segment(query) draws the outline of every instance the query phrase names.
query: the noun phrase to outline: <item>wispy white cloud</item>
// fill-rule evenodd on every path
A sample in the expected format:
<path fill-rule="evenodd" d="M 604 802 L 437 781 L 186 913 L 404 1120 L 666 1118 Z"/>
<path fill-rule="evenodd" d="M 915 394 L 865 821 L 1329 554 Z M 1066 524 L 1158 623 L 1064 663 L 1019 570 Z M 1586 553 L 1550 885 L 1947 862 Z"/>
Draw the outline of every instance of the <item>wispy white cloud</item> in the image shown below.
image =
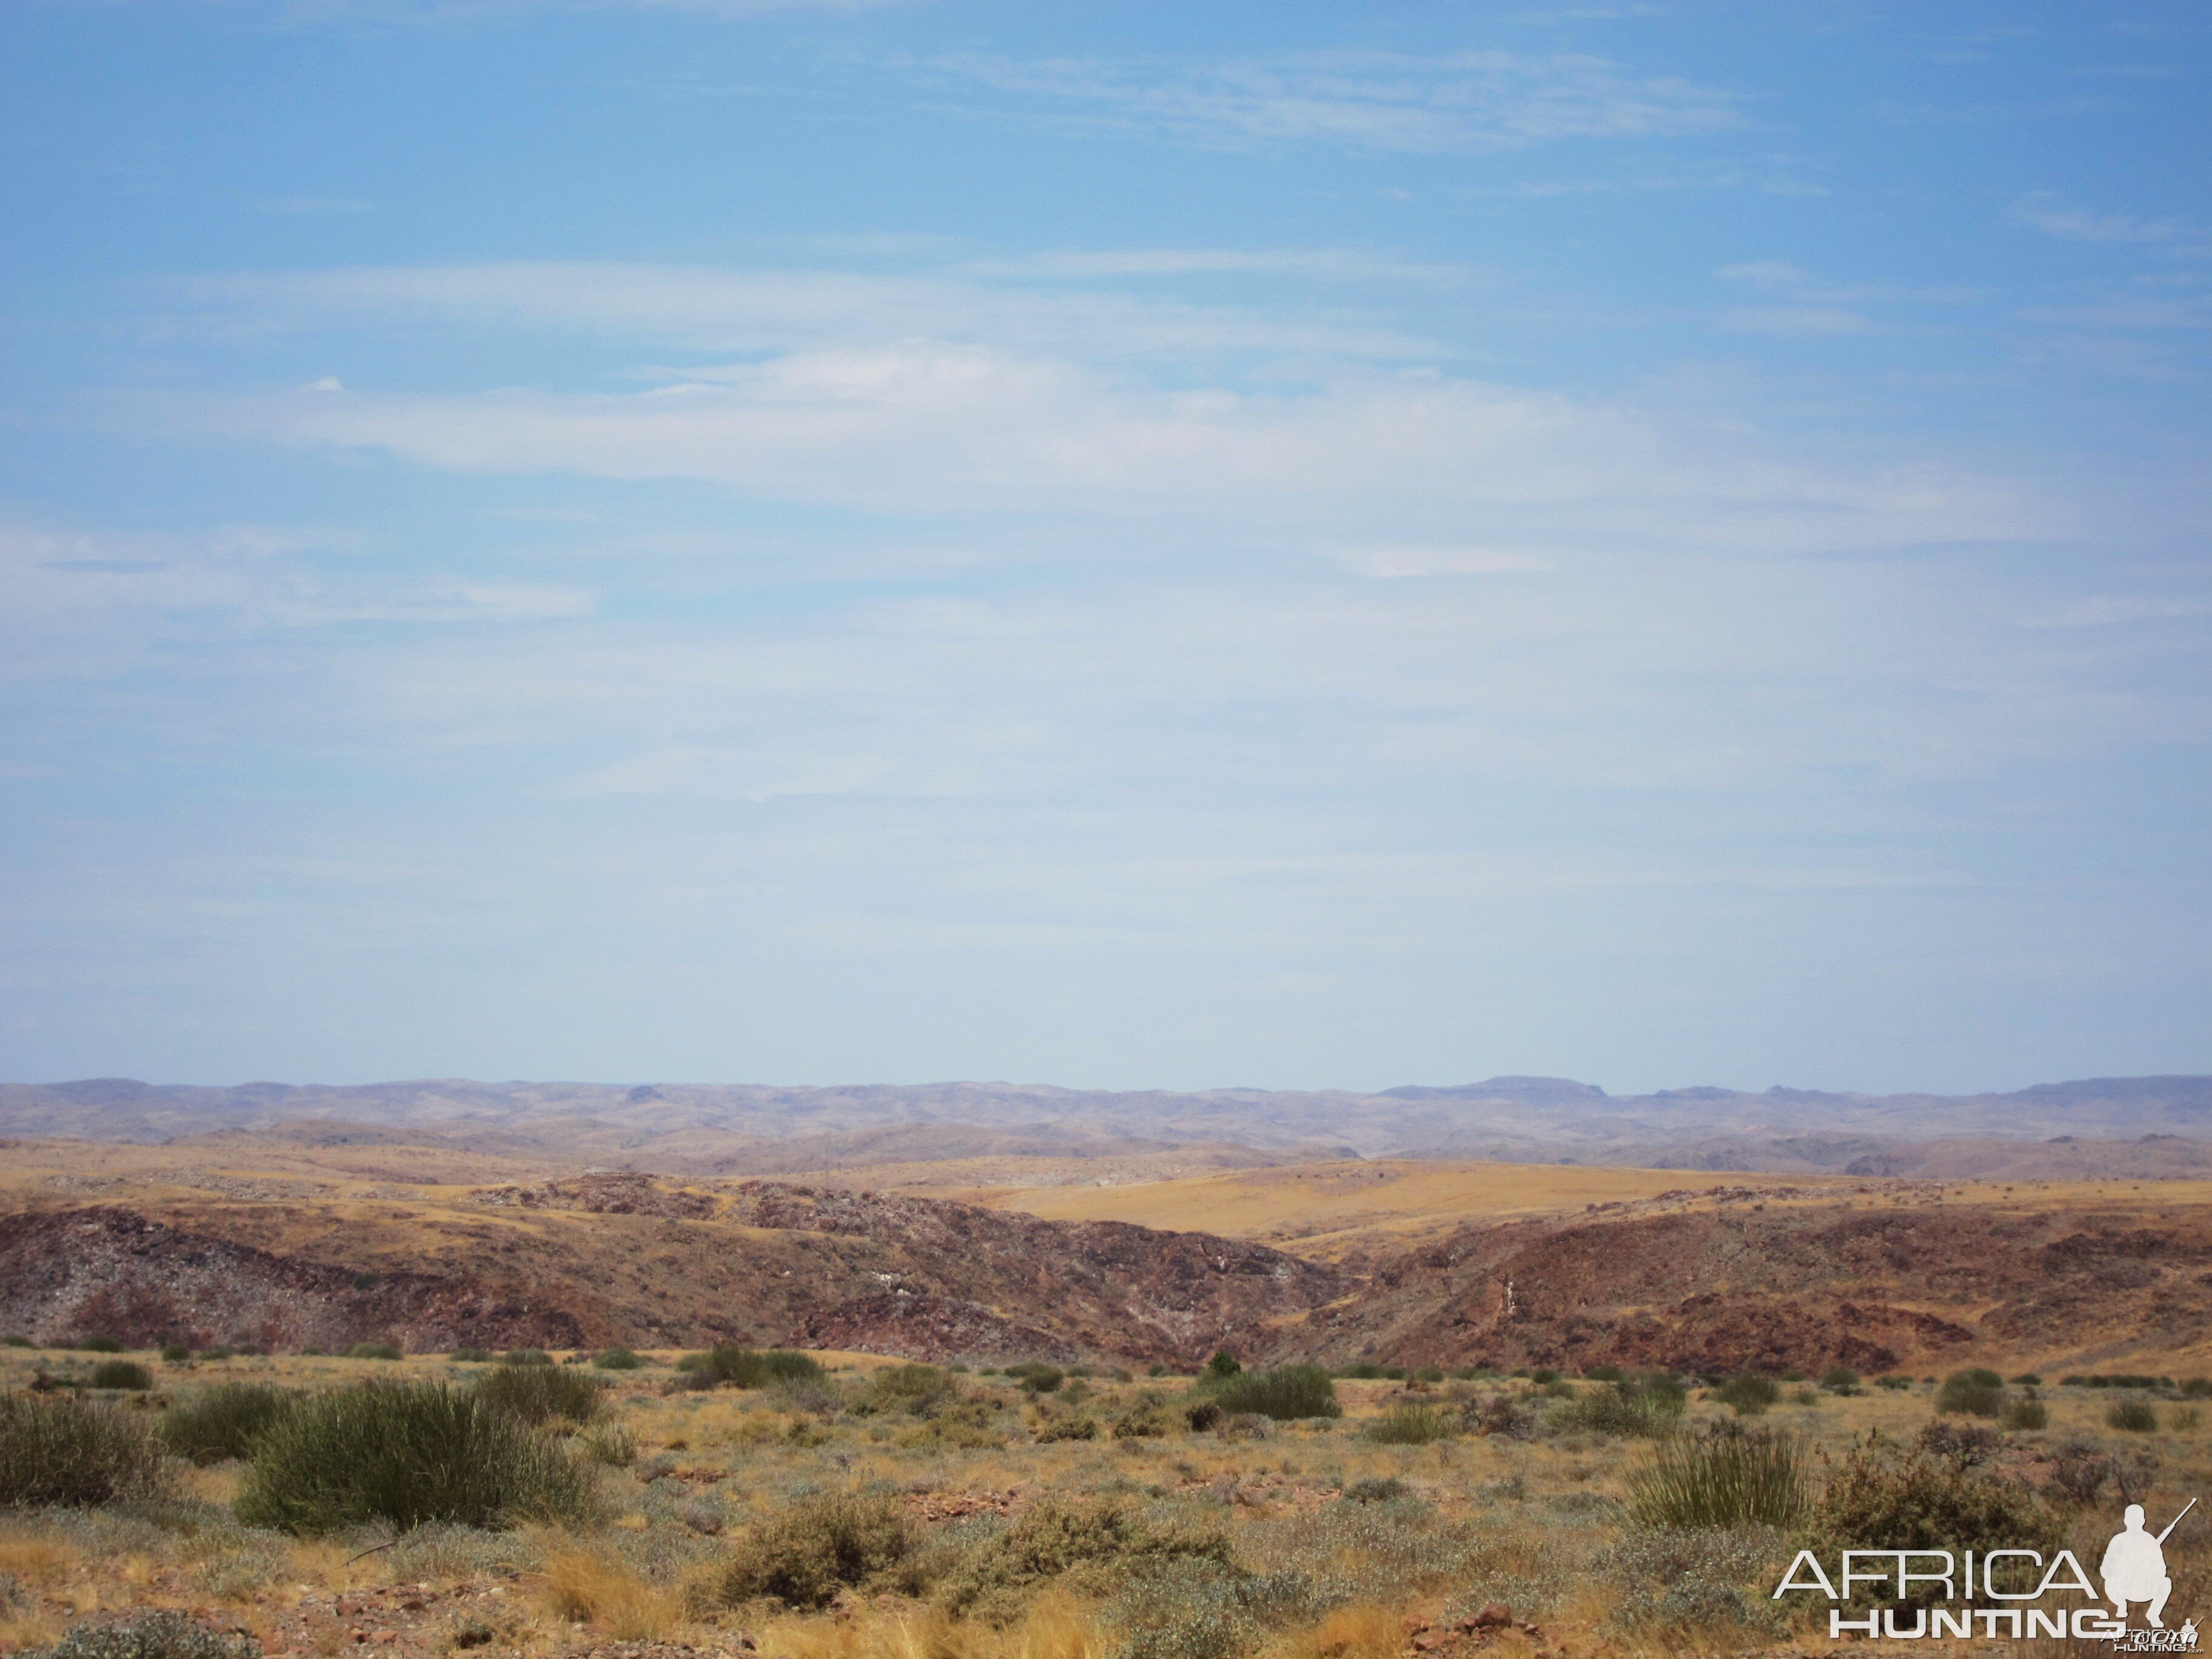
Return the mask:
<path fill-rule="evenodd" d="M 2009 215 L 2014 221 L 2062 240 L 2098 244 L 2203 244 L 2206 238 L 2202 229 L 2170 219 L 2148 219 L 2124 212 L 2099 212 L 2084 209 L 2052 192 L 2042 191 L 2027 195 L 2014 204 Z"/>
<path fill-rule="evenodd" d="M 1139 356 L 1242 351 L 1398 359 L 1435 349 L 1379 318 L 1341 307 L 1286 302 L 1260 308 L 1130 293 L 1093 279 L 1217 273 L 1285 275 L 1376 283 L 1461 281 L 1468 273 L 1323 250 L 1235 254 L 1223 250 L 1152 250 L 1042 254 L 1032 260 L 977 261 L 933 273 L 891 275 L 841 270 L 534 262 L 218 276 L 160 284 L 158 295 L 207 326 L 245 332 L 407 323 L 590 333 L 714 351 L 760 351 L 809 341 L 890 343 L 907 339 L 987 340 L 1019 349 Z"/>
<path fill-rule="evenodd" d="M 955 86 L 986 88 L 1091 125 L 1162 131 L 1207 143 L 1237 145 L 1312 143 L 1414 153 L 1518 149 L 1563 140 L 1679 137 L 1717 132 L 1743 125 L 1739 100 L 1732 94 L 1674 77 L 1636 75 L 1603 58 L 1567 54 L 1530 56 L 1498 51 L 1468 51 L 1431 56 L 1370 52 L 1294 54 L 1199 64 L 1095 59 L 1021 60 L 972 54 L 943 56 L 913 66 Z"/>

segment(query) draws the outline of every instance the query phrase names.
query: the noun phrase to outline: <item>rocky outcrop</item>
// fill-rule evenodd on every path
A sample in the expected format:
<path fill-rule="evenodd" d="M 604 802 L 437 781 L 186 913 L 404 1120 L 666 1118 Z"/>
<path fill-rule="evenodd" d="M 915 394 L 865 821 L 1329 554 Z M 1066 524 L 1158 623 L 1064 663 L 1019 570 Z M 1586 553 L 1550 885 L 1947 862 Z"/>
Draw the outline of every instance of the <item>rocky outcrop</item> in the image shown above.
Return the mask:
<path fill-rule="evenodd" d="M 411 1349 L 571 1346 L 580 1339 L 576 1320 L 558 1308 L 519 1301 L 458 1274 L 357 1272 L 298 1260 L 167 1225 L 125 1207 L 100 1207 L 0 1218 L 0 1328 L 50 1344 L 100 1333 L 142 1347 L 176 1339 L 194 1344 L 335 1350 L 363 1341 L 392 1341 Z"/>

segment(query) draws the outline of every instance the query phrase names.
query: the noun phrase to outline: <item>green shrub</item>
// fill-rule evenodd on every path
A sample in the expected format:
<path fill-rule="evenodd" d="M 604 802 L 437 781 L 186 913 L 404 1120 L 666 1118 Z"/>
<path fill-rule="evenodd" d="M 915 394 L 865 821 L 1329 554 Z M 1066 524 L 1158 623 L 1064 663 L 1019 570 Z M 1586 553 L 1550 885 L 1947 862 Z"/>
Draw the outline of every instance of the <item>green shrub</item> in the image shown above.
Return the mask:
<path fill-rule="evenodd" d="M 1187 1425 L 1193 1432 L 1204 1432 L 1218 1425 L 1225 1416 L 1221 1406 L 1212 1399 L 1203 1398 L 1186 1403 L 1182 1409 Z"/>
<path fill-rule="evenodd" d="M 2203 1376 L 2194 1376 L 2180 1383 L 2179 1391 L 2184 1397 L 2196 1399 L 2212 1397 L 2212 1380 Z"/>
<path fill-rule="evenodd" d="M 611 1468 L 628 1468 L 635 1462 L 638 1449 L 635 1437 L 629 1429 L 618 1424 L 593 1426 L 577 1437 L 577 1449 L 592 1462 Z"/>
<path fill-rule="evenodd" d="M 1225 1349 L 1216 1351 L 1207 1363 L 1203 1374 L 1206 1378 L 1216 1381 L 1222 1381 L 1240 1374 L 1243 1370 L 1241 1364 L 1233 1353 Z"/>
<path fill-rule="evenodd" d="M 1957 1413 L 1991 1419 L 2000 1414 L 2008 1401 L 2002 1380 L 1994 1371 L 1978 1368 L 1957 1372 L 1944 1382 L 1936 1395 L 1936 1410 L 1940 1413 Z"/>
<path fill-rule="evenodd" d="M 804 1499 L 764 1523 L 741 1543 L 717 1584 L 720 1600 L 732 1606 L 759 1599 L 775 1599 L 793 1607 L 811 1609 L 829 1603 L 842 1589 L 869 1584 L 908 1561 L 917 1542 L 912 1524 L 897 1502 L 890 1498 L 837 1495 Z"/>
<path fill-rule="evenodd" d="M 401 1350 L 396 1346 L 388 1342 L 362 1342 L 351 1345 L 341 1351 L 341 1356 L 347 1358 L 396 1361 L 403 1357 Z"/>
<path fill-rule="evenodd" d="M 1097 1437 L 1097 1424 L 1087 1413 L 1065 1410 L 1045 1418 L 1036 1427 L 1035 1437 L 1038 1443 L 1092 1440 Z"/>
<path fill-rule="evenodd" d="M 159 1352 L 161 1359 L 166 1364 L 181 1364 L 189 1361 L 191 1357 L 191 1351 L 186 1343 L 173 1341 L 163 1344 Z"/>
<path fill-rule="evenodd" d="M 1344 1499 L 1362 1504 L 1384 1502 L 1406 1496 L 1412 1491 L 1404 1481 L 1395 1477 L 1362 1479 L 1344 1487 L 1341 1494 Z"/>
<path fill-rule="evenodd" d="M 2011 1384 L 2032 1388 L 2039 1387 L 2044 1380 L 2039 1375 L 2033 1373 L 2022 1373 L 2009 1379 Z"/>
<path fill-rule="evenodd" d="M 470 1389 L 471 1396 L 532 1425 L 562 1419 L 581 1424 L 592 1421 L 601 1409 L 604 1384 L 586 1372 L 554 1367 L 513 1366 L 501 1364 L 480 1375 Z"/>
<path fill-rule="evenodd" d="M 928 1364 L 910 1364 L 882 1368 L 874 1373 L 855 1402 L 863 1412 L 899 1412 L 915 1416 L 926 1415 L 957 1391 L 948 1373 Z"/>
<path fill-rule="evenodd" d="M 1118 1440 L 1164 1437 L 1178 1426 L 1160 1399 L 1155 1395 L 1148 1393 L 1140 1397 L 1127 1412 L 1114 1422 L 1111 1431 L 1112 1437 Z"/>
<path fill-rule="evenodd" d="M 146 1367 L 132 1361 L 112 1359 L 96 1364 L 90 1374 L 89 1385 L 95 1389 L 135 1391 L 143 1391 L 152 1388 L 153 1377 Z"/>
<path fill-rule="evenodd" d="M 91 1506 L 127 1498 L 163 1497 L 172 1486 L 171 1468 L 155 1443 L 144 1413 L 122 1411 L 64 1395 L 0 1395 L 0 1506 Z"/>
<path fill-rule="evenodd" d="M 509 1366 L 549 1366 L 553 1363 L 550 1354 L 544 1350 L 535 1348 L 515 1348 L 508 1351 L 501 1356 L 499 1363 Z"/>
<path fill-rule="evenodd" d="M 2118 1431 L 2133 1433 L 2154 1433 L 2159 1426 L 2156 1413 L 2149 1402 L 2141 1400 L 2128 1400 L 2114 1403 L 2106 1413 L 2106 1420 L 2109 1427 Z"/>
<path fill-rule="evenodd" d="M 1638 1524 L 1649 1528 L 1728 1528 L 1749 1525 L 1788 1528 L 1796 1525 L 1806 1510 L 1809 1486 L 1805 1450 L 1796 1439 L 1772 1432 L 1747 1431 L 1728 1424 L 1723 1431 L 1703 1435 L 1674 1434 L 1661 1439 L 1648 1459 L 1629 1472 L 1626 1480 L 1631 1513 Z"/>
<path fill-rule="evenodd" d="M 259 1437 L 292 1407 L 294 1397 L 285 1390 L 270 1385 L 226 1382 L 197 1392 L 166 1412 L 160 1419 L 159 1436 L 168 1451 L 201 1467 L 248 1456 Z"/>
<path fill-rule="evenodd" d="M 1670 1376 L 1655 1376 L 1617 1383 L 1587 1393 L 1555 1408 L 1550 1421 L 1556 1429 L 1653 1438 L 1669 1432 L 1684 1411 L 1686 1398 L 1679 1382 Z"/>
<path fill-rule="evenodd" d="M 1334 1374 L 1336 1377 L 1349 1380 L 1406 1380 L 1406 1368 L 1387 1366 L 1370 1362 L 1363 1361 L 1340 1368 Z"/>
<path fill-rule="evenodd" d="M 1608 1364 L 1587 1368 L 1583 1374 L 1586 1380 L 1610 1382 L 1617 1382 L 1626 1380 L 1626 1374 L 1620 1366 Z"/>
<path fill-rule="evenodd" d="M 623 1371 L 640 1369 L 646 1364 L 640 1357 L 626 1347 L 616 1346 L 601 1351 L 593 1357 L 592 1363 L 594 1367 L 601 1370 Z"/>
<path fill-rule="evenodd" d="M 565 1452 L 537 1435 L 512 1413 L 481 1398 L 432 1383 L 380 1380 L 302 1400 L 259 1436 L 235 1510 L 244 1523 L 312 1535 L 383 1521 L 404 1528 L 434 1521 L 495 1528 L 527 1519 L 574 1519 L 588 1510 L 589 1488 L 585 1473 Z"/>
<path fill-rule="evenodd" d="M 1011 1525 L 968 1553 L 946 1577 L 942 1595 L 951 1612 L 1000 1626 L 1017 1617 L 1031 1595 L 1049 1585 L 1081 1599 L 1092 1599 L 1121 1589 L 1132 1578 L 1176 1562 L 1209 1562 L 1226 1569 L 1235 1565 L 1228 1541 L 1221 1535 L 1155 1528 L 1115 1498 L 1072 1499 L 1049 1496 L 1020 1515 Z"/>
<path fill-rule="evenodd" d="M 1444 1411 L 1414 1405 L 1401 1405 L 1361 1425 L 1361 1438 L 1377 1443 L 1407 1445 L 1428 1444 L 1452 1437 L 1456 1433 L 1456 1425 Z"/>
<path fill-rule="evenodd" d="M 1780 1398 L 1780 1387 L 1769 1377 L 1747 1373 L 1730 1379 L 1715 1391 L 1717 1398 L 1731 1407 L 1739 1417 L 1761 1414 L 1771 1407 Z"/>
<path fill-rule="evenodd" d="M 453 1351 L 449 1358 L 455 1362 L 466 1363 L 489 1363 L 495 1358 L 491 1351 L 479 1346 L 462 1346 Z"/>
<path fill-rule="evenodd" d="M 1325 1371 L 1312 1365 L 1291 1364 L 1263 1373 L 1237 1372 L 1211 1389 L 1212 1399 L 1224 1413 L 1254 1413 L 1280 1420 L 1340 1416 L 1341 1409 L 1335 1398 L 1334 1383 Z"/>
<path fill-rule="evenodd" d="M 21 1334 L 13 1334 L 0 1337 L 0 1346 L 28 1349 L 36 1346 L 27 1335 Z"/>
<path fill-rule="evenodd" d="M 258 1642 L 248 1633 L 222 1634 L 173 1609 L 137 1611 L 112 1621 L 72 1626 L 56 1644 L 42 1651 L 39 1659 L 258 1659 L 261 1650 Z"/>
<path fill-rule="evenodd" d="M 118 1353 L 125 1351 L 124 1344 L 116 1338 L 106 1334 L 95 1334 L 79 1337 L 65 1346 L 82 1352 L 108 1353 Z"/>
<path fill-rule="evenodd" d="M 1024 1390 L 1035 1395 L 1048 1394 L 1059 1389 L 1065 1380 L 1065 1373 L 1056 1367 L 1041 1364 L 1023 1367 L 1019 1373 L 1019 1385 Z"/>
<path fill-rule="evenodd" d="M 1861 1378 L 1856 1371 L 1847 1367 L 1838 1366 L 1830 1370 L 1820 1377 L 1820 1387 L 1838 1395 L 1856 1395 L 1859 1390 Z"/>
<path fill-rule="evenodd" d="M 820 1364 L 809 1355 L 777 1350 L 757 1352 L 725 1345 L 679 1358 L 677 1368 L 702 1387 L 726 1384 L 748 1389 L 765 1387 L 775 1382 L 818 1382 L 825 1376 Z"/>
<path fill-rule="evenodd" d="M 2003 1427 L 2008 1431 L 2041 1431 L 2049 1425 L 2049 1410 L 2041 1400 L 2031 1396 L 2013 1400 L 2006 1406 L 2002 1419 Z"/>
<path fill-rule="evenodd" d="M 1831 1476 L 1812 1509 L 1803 1541 L 1824 1560 L 1833 1560 L 1842 1550 L 1978 1550 L 2021 1548 L 2052 1555 L 2066 1540 L 2062 1519 L 2022 1487 L 1922 1452 L 1899 1453 L 1877 1434 L 1851 1447 Z M 1912 1601 L 1925 1603 L 1941 1587 L 1916 1586 Z M 2016 1582 L 1998 1586 L 2009 1589 L 2033 1589 L 2038 1574 L 2030 1571 L 2024 1585 Z"/>
<path fill-rule="evenodd" d="M 2202 1426 L 2202 1410 L 2197 1407 L 2175 1407 L 2167 1415 L 2167 1427 L 2174 1432 L 2194 1432 Z"/>
<path fill-rule="evenodd" d="M 1905 1376 L 1889 1374 L 1876 1379 L 1877 1386 L 1887 1390 L 1898 1391 L 1909 1390 L 1913 1385 L 1912 1379 Z"/>

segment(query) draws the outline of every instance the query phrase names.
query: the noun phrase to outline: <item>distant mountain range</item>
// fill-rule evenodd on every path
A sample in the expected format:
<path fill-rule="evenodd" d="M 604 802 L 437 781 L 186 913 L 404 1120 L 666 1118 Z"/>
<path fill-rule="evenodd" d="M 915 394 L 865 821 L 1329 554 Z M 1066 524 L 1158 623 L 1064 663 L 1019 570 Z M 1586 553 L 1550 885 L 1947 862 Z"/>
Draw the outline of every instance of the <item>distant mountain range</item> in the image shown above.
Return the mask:
<path fill-rule="evenodd" d="M 115 1079 L 0 1085 L 0 1135 L 153 1142 L 226 1132 L 374 1135 L 637 1168 L 740 1174 L 995 1154 L 1078 1158 L 1206 1145 L 1251 1151 L 1254 1162 L 1342 1155 L 1435 1157 L 1717 1170 L 1833 1170 L 1861 1174 L 2197 1174 L 2212 1160 L 2212 1076 L 2089 1079 L 1987 1095 L 1869 1095 L 1778 1088 L 1756 1093 L 1702 1086 L 1620 1097 L 1572 1079 L 1508 1075 L 1446 1087 L 1406 1085 L 1374 1093 L 1254 1090 L 1109 1092 L 988 1082 L 792 1087 L 756 1085 L 495 1083 L 441 1079 L 347 1086 L 259 1083 L 219 1089 Z"/>

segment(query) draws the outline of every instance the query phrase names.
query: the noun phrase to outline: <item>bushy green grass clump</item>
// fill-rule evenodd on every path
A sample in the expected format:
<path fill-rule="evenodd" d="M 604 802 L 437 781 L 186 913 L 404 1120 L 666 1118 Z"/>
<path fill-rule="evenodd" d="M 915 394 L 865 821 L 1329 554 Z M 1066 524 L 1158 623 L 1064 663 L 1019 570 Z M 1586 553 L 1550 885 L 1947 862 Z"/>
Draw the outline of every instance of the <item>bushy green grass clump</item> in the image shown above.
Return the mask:
<path fill-rule="evenodd" d="M 1213 1401 L 1226 1413 L 1252 1413 L 1281 1420 L 1339 1417 L 1341 1413 L 1331 1378 L 1325 1370 L 1312 1365 L 1291 1364 L 1265 1372 L 1238 1371 L 1208 1388 Z"/>
<path fill-rule="evenodd" d="M 641 1368 L 646 1362 L 627 1347 L 617 1346 L 601 1351 L 593 1357 L 592 1363 L 596 1369 L 610 1370 L 631 1370 Z"/>
<path fill-rule="evenodd" d="M 1631 1513 L 1640 1525 L 1650 1528 L 1793 1527 L 1802 1518 L 1809 1498 L 1806 1455 L 1799 1441 L 1781 1434 L 1742 1431 L 1729 1424 L 1727 1431 L 1700 1435 L 1675 1434 L 1659 1441 L 1650 1457 L 1626 1476 Z"/>
<path fill-rule="evenodd" d="M 1686 1395 L 1678 1381 L 1669 1376 L 1654 1375 L 1624 1381 L 1582 1395 L 1555 1408 L 1550 1419 L 1553 1427 L 1617 1436 L 1656 1437 L 1670 1431 L 1683 1414 Z"/>
<path fill-rule="evenodd" d="M 1377 1443 L 1407 1445 L 1427 1444 L 1452 1437 L 1458 1431 L 1453 1414 L 1440 1409 L 1410 1404 L 1398 1406 L 1361 1425 L 1361 1438 Z"/>
<path fill-rule="evenodd" d="M 2106 1411 L 2107 1425 L 2117 1431 L 2133 1433 L 2154 1433 L 2160 1425 L 2155 1410 L 2148 1401 L 2138 1399 L 2118 1401 Z"/>
<path fill-rule="evenodd" d="M 97 1364 L 92 1370 L 89 1379 L 90 1386 L 95 1389 L 131 1391 L 146 1391 L 152 1387 L 153 1376 L 145 1366 L 129 1360 L 112 1359 Z"/>
<path fill-rule="evenodd" d="M 779 1382 L 819 1382 L 824 1375 L 820 1364 L 806 1354 L 776 1350 L 756 1351 L 723 1344 L 703 1352 L 687 1355 L 678 1361 L 677 1369 L 699 1387 L 709 1388 L 724 1383 L 741 1389 L 757 1389 Z"/>
<path fill-rule="evenodd" d="M 470 1388 L 471 1396 L 534 1425 L 560 1419 L 581 1424 L 592 1421 L 602 1409 L 604 1386 L 599 1380 L 583 1371 L 555 1367 L 515 1366 L 500 1364 L 482 1374 Z"/>
<path fill-rule="evenodd" d="M 311 1536 L 381 1521 L 404 1528 L 436 1521 L 494 1528 L 526 1520 L 575 1519 L 588 1510 L 590 1489 L 585 1472 L 567 1453 L 541 1437 L 512 1412 L 476 1395 L 432 1383 L 380 1380 L 303 1400 L 259 1437 L 234 1511 L 244 1522 Z"/>
<path fill-rule="evenodd" d="M 127 1498 L 162 1497 L 172 1485 L 171 1468 L 154 1440 L 143 1413 L 121 1411 L 64 1395 L 0 1395 L 0 1506 L 91 1506 Z"/>
<path fill-rule="evenodd" d="M 395 1361 L 403 1357 L 401 1350 L 395 1345 L 389 1342 L 367 1341 L 350 1345 L 343 1350 L 341 1357 L 356 1359 L 368 1359 Z"/>
<path fill-rule="evenodd" d="M 284 1389 L 264 1384 L 227 1382 L 198 1391 L 172 1407 L 160 1419 L 159 1435 L 168 1451 L 201 1467 L 248 1456 L 259 1437 L 290 1408 L 295 1397 Z"/>
<path fill-rule="evenodd" d="M 913 1525 L 898 1503 L 891 1498 L 834 1495 L 804 1499 L 770 1519 L 742 1541 L 717 1583 L 719 1598 L 729 1605 L 770 1598 L 793 1607 L 811 1609 L 828 1604 L 842 1589 L 878 1583 L 908 1561 L 918 1542 Z"/>
<path fill-rule="evenodd" d="M 1754 1374 L 1746 1373 L 1729 1379 L 1715 1390 L 1715 1397 L 1730 1407 L 1740 1418 L 1760 1414 L 1771 1407 L 1780 1398 L 1780 1387 L 1773 1379 Z"/>
<path fill-rule="evenodd" d="M 2001 1414 L 2008 1401 L 2002 1378 L 1996 1372 L 1980 1367 L 1956 1372 L 1944 1382 L 1936 1395 L 1936 1408 L 1939 1413 L 1955 1413 L 1992 1419 Z"/>

